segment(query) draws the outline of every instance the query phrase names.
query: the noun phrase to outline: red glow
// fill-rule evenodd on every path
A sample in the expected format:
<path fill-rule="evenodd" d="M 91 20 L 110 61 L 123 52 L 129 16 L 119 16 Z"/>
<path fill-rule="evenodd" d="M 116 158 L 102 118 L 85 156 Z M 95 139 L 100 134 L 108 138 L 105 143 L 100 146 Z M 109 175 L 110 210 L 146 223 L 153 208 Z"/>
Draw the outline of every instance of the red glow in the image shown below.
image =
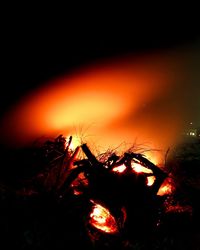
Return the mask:
<path fill-rule="evenodd" d="M 83 189 L 85 189 L 88 185 L 88 179 L 86 178 L 84 173 L 80 173 L 76 179 L 72 182 L 71 187 L 73 190 L 74 195 L 79 195 L 83 194 Z"/>
<path fill-rule="evenodd" d="M 110 213 L 109 210 L 99 204 L 93 202 L 94 204 L 92 213 L 90 215 L 90 219 L 89 223 L 96 228 L 107 233 L 115 233 L 118 231 L 116 222 L 114 218 Z"/>

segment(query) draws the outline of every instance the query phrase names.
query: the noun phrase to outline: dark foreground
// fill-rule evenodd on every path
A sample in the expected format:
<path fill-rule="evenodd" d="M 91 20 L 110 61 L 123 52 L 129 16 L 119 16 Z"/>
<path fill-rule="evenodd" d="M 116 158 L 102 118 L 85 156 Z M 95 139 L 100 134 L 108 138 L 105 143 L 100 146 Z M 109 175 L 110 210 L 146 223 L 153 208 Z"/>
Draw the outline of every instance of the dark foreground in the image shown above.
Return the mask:
<path fill-rule="evenodd" d="M 200 208 L 199 204 L 200 190 L 200 141 L 192 141 L 180 146 L 169 160 L 169 168 L 173 166 L 172 172 L 176 187 L 174 194 L 167 197 L 160 197 L 156 202 L 159 204 L 168 203 L 168 212 L 164 214 L 162 210 L 155 210 L 160 214 L 144 214 L 144 218 L 139 218 L 142 214 L 141 209 L 144 213 L 148 213 L 151 210 L 146 210 L 141 206 L 136 209 L 137 203 L 137 199 L 131 197 L 130 205 L 134 212 L 139 211 L 138 214 L 133 215 L 131 219 L 127 218 L 126 233 L 119 236 L 114 236 L 96 232 L 92 236 L 88 234 L 87 221 L 89 208 L 87 200 L 70 194 L 64 199 L 60 199 L 51 192 L 42 192 L 34 194 L 33 190 L 28 194 L 23 191 L 24 180 L 32 178 L 38 171 L 38 169 L 26 170 L 28 160 L 13 157 L 14 161 L 12 161 L 12 155 L 6 150 L 2 151 L 1 163 L 2 173 L 2 181 L 0 184 L 0 216 L 1 226 L 0 231 L 1 245 L 1 249 L 61 249 L 74 249 L 78 248 L 95 249 L 136 249 L 140 250 L 153 249 L 170 250 L 174 249 L 191 250 L 195 250 L 200 249 L 200 232 L 199 228 L 200 216 Z M 154 215 L 156 219 L 158 226 L 154 227 L 149 226 L 149 222 Z M 29 155 L 26 151 L 25 155 Z"/>

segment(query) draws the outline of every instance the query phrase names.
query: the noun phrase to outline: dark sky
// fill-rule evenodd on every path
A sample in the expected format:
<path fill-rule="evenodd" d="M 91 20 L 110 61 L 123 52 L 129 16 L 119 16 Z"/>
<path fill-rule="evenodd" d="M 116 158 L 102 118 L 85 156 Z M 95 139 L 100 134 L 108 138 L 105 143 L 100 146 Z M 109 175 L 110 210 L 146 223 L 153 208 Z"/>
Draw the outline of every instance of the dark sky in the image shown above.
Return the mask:
<path fill-rule="evenodd" d="M 30 90 L 40 85 L 45 81 L 62 74 L 67 73 L 76 68 L 111 56 L 118 56 L 131 53 L 134 55 L 149 53 L 156 51 L 165 51 L 170 48 L 178 48 L 181 46 L 191 46 L 200 38 L 198 30 L 191 30 L 191 26 L 186 26 L 181 22 L 174 24 L 157 26 L 148 22 L 144 25 L 134 22 L 130 27 L 125 29 L 117 24 L 109 27 L 102 25 L 92 27 L 80 22 L 76 25 L 72 23 L 67 23 L 64 29 L 52 23 L 39 24 L 31 23 L 26 24 L 26 19 L 21 22 L 13 22 L 11 26 L 5 29 L 5 35 L 3 32 L 3 47 L 2 45 L 3 55 L 2 59 L 3 65 L 3 72 L 1 86 L 0 101 L 1 99 L 0 113 L 3 114 L 12 105 Z M 198 67 L 198 62 L 195 67 Z"/>

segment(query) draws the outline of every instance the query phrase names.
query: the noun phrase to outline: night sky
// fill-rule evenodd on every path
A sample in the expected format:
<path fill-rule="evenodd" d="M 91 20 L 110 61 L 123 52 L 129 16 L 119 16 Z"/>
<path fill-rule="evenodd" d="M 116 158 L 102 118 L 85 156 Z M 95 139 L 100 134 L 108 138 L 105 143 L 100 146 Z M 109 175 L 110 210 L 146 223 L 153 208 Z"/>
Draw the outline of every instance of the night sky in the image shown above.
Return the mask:
<path fill-rule="evenodd" d="M 156 25 L 152 22 L 148 22 L 143 25 L 134 21 L 130 28 L 124 29 L 123 25 L 113 24 L 110 26 L 102 25 L 94 26 L 79 22 L 76 26 L 72 21 L 66 24 L 65 28 L 55 25 L 53 22 L 37 23 L 33 19 L 28 25 L 26 19 L 19 21 L 16 19 L 12 24 L 3 31 L 3 55 L 2 59 L 3 65 L 3 72 L 1 84 L 0 101 L 1 99 L 0 112 L 1 116 L 22 97 L 32 90 L 49 80 L 65 73 L 69 73 L 78 68 L 107 58 L 128 55 L 138 56 L 149 53 L 161 52 L 171 50 L 180 50 L 181 47 L 189 53 L 188 69 L 191 79 L 191 93 L 188 94 L 188 98 L 197 100 L 199 96 L 200 82 L 199 84 L 200 46 L 200 38 L 198 30 L 192 30 L 190 25 L 185 25 L 186 21 L 179 20 L 178 23 Z M 200 102 L 196 101 L 191 106 L 191 110 L 196 111 L 191 116 L 192 120 L 194 116 L 200 123 L 199 113 L 200 107 Z"/>

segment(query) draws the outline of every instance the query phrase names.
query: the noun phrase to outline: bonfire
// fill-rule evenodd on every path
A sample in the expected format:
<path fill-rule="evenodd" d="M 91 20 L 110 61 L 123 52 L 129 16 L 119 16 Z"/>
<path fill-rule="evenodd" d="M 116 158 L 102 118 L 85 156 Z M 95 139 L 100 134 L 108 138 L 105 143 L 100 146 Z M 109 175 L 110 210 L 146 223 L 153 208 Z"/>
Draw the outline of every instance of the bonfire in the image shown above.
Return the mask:
<path fill-rule="evenodd" d="M 83 217 L 83 222 L 86 233 L 91 241 L 96 244 L 108 242 L 119 242 L 127 242 L 125 239 L 144 236 L 157 229 L 161 223 L 162 213 L 167 211 L 166 205 L 174 189 L 173 184 L 169 175 L 159 167 L 153 163 L 142 154 L 129 150 L 122 155 L 118 155 L 114 152 L 105 154 L 97 157 L 93 154 L 87 144 L 84 143 L 75 147 L 72 146 L 73 138 L 60 135 L 56 139 L 47 141 L 41 145 L 38 151 L 44 158 L 46 163 L 43 169 L 31 180 L 27 186 L 18 191 L 18 195 L 27 195 L 35 196 L 41 193 L 51 194 L 56 200 L 56 202 L 69 204 L 70 209 L 76 211 L 75 207 L 80 203 L 85 207 Z"/>

